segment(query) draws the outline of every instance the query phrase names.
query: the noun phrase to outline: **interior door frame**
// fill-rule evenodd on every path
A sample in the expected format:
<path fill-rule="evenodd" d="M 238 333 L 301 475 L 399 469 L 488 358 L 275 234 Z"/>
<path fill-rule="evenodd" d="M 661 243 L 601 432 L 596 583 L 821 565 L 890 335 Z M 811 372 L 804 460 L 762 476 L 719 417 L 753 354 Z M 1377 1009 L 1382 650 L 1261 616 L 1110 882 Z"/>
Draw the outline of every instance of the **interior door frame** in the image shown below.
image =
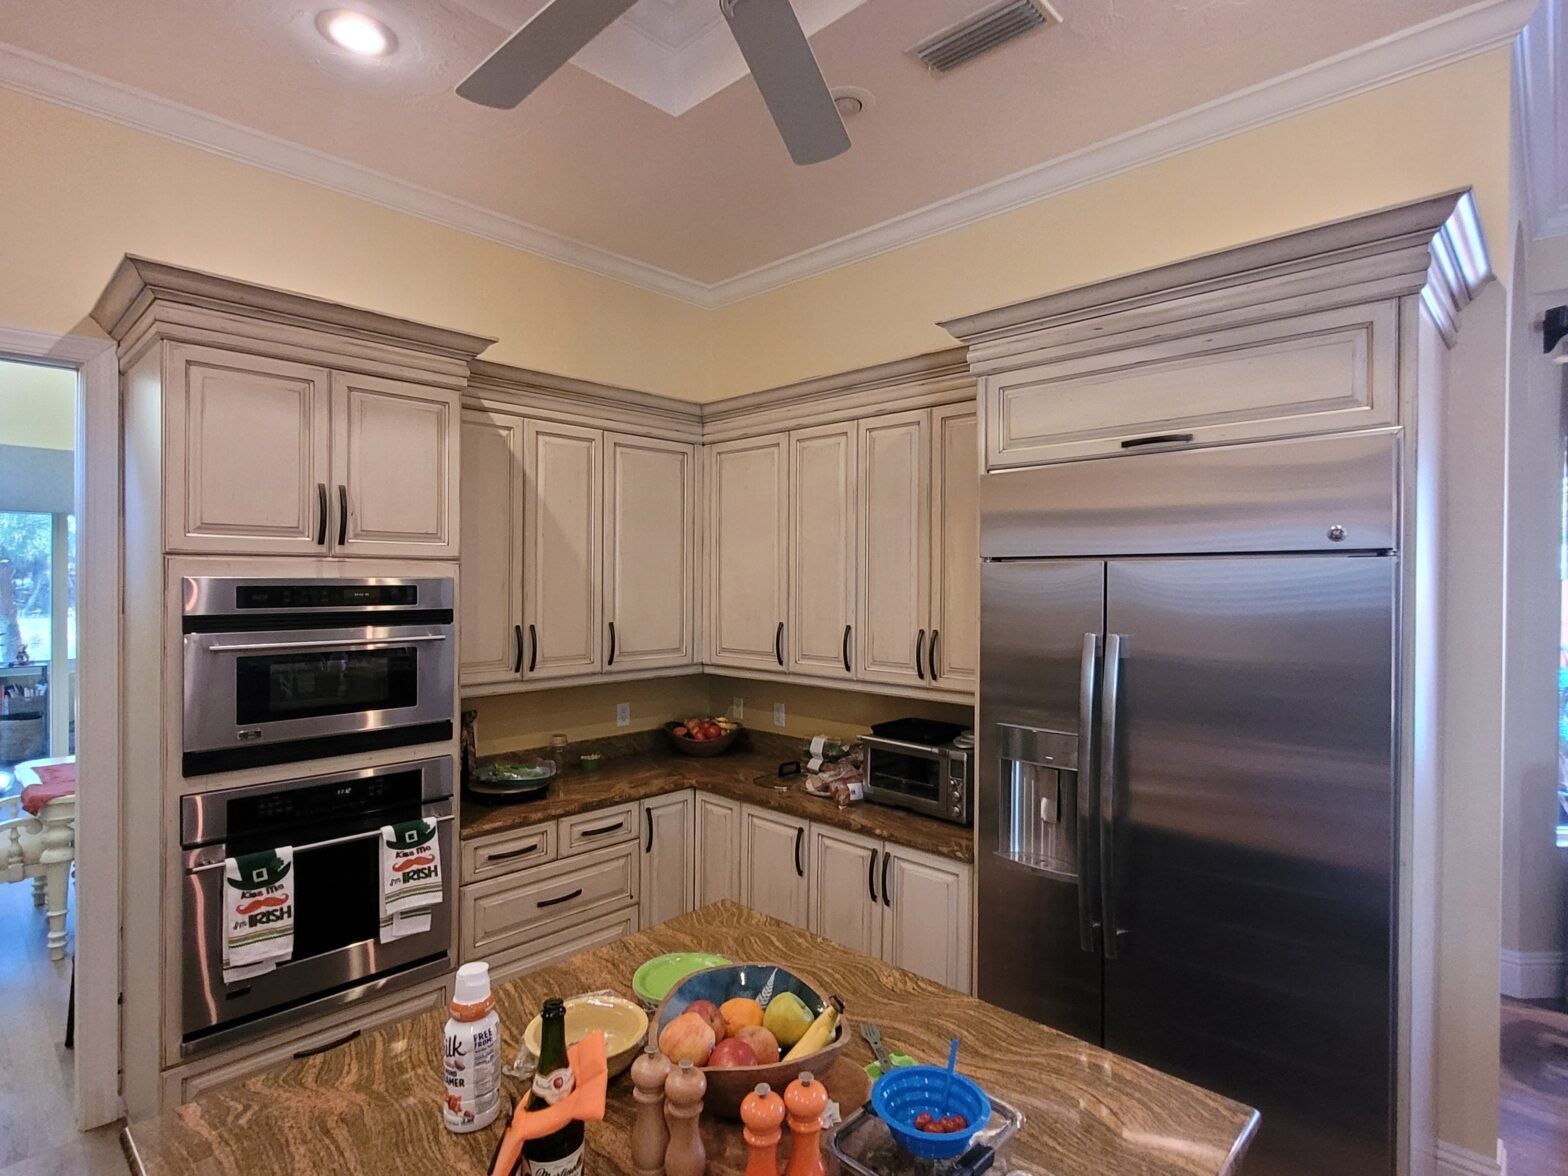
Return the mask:
<path fill-rule="evenodd" d="M 74 499 L 77 518 L 78 719 L 77 765 L 80 778 L 97 783 L 82 790 L 77 799 L 75 841 L 77 909 L 76 920 L 76 1007 L 73 1057 L 76 1123 L 82 1131 L 111 1122 L 124 1115 L 120 1084 L 120 799 L 122 784 L 120 733 L 121 564 L 120 511 L 120 402 L 116 348 L 111 340 L 0 325 L 0 357 L 72 369 L 78 373 L 75 408 Z"/>

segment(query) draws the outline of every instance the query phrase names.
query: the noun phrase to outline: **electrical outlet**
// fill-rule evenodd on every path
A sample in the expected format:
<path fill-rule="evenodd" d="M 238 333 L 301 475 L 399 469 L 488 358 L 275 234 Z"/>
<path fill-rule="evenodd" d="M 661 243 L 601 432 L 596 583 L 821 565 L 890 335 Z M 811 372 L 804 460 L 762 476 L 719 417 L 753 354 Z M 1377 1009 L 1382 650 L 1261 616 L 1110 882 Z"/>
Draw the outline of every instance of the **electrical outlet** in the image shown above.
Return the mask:
<path fill-rule="evenodd" d="M 630 725 L 631 719 L 631 708 L 628 702 L 617 703 L 616 710 L 616 722 L 618 727 L 626 727 Z"/>
<path fill-rule="evenodd" d="M 744 719 L 744 698 L 736 696 L 732 700 L 730 711 L 730 716 L 738 722 Z"/>
<path fill-rule="evenodd" d="M 785 703 L 779 702 L 774 704 L 773 713 L 773 724 L 775 727 L 782 728 L 786 725 L 786 720 Z"/>

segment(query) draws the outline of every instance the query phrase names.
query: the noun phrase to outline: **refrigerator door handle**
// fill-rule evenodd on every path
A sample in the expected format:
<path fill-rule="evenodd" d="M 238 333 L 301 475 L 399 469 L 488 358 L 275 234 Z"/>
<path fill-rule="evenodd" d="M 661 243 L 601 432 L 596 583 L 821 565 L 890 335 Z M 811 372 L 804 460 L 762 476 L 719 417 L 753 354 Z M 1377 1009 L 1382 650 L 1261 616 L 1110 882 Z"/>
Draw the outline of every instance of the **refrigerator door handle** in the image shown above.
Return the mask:
<path fill-rule="evenodd" d="M 1119 682 L 1122 637 L 1117 634 L 1107 634 L 1103 672 L 1099 758 L 1099 864 L 1103 948 L 1105 959 L 1117 959 L 1117 941 L 1119 934 L 1115 912 L 1115 877 L 1114 864 L 1115 816 L 1117 785 L 1117 733 Z"/>
<path fill-rule="evenodd" d="M 1099 636 L 1093 632 L 1084 634 L 1081 662 L 1079 708 L 1079 754 L 1076 795 L 1076 843 L 1078 878 L 1077 890 L 1081 950 L 1089 954 L 1098 951 L 1097 935 L 1101 925 L 1095 917 L 1095 884 L 1097 871 L 1091 868 L 1096 856 L 1092 835 L 1098 824 L 1098 786 L 1094 769 L 1093 741 L 1094 735 L 1094 707 L 1098 684 Z"/>

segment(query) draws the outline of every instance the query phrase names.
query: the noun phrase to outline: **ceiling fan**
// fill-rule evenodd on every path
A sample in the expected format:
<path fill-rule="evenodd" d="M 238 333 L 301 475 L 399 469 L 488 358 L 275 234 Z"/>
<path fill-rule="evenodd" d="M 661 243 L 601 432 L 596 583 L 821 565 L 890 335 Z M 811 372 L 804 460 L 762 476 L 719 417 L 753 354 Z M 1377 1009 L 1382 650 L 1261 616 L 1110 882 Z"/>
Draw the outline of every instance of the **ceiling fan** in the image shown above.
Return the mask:
<path fill-rule="evenodd" d="M 795 164 L 804 165 L 827 160 L 847 150 L 851 143 L 790 0 L 718 0 L 719 6 Z M 457 95 L 483 106 L 512 109 L 634 4 L 637 0 L 552 0 L 457 86 Z"/>

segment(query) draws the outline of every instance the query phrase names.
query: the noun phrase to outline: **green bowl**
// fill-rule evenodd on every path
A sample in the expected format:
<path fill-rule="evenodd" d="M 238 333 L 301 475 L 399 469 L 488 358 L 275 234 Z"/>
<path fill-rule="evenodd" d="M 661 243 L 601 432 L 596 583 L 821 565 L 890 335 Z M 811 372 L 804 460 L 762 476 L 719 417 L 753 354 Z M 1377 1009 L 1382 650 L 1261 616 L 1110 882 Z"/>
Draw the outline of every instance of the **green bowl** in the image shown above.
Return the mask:
<path fill-rule="evenodd" d="M 677 952 L 651 958 L 638 968 L 633 977 L 632 984 L 634 992 L 650 1011 L 658 1007 L 670 990 L 687 977 L 704 969 L 725 965 L 731 962 L 727 957 L 715 953 L 695 952 Z"/>

